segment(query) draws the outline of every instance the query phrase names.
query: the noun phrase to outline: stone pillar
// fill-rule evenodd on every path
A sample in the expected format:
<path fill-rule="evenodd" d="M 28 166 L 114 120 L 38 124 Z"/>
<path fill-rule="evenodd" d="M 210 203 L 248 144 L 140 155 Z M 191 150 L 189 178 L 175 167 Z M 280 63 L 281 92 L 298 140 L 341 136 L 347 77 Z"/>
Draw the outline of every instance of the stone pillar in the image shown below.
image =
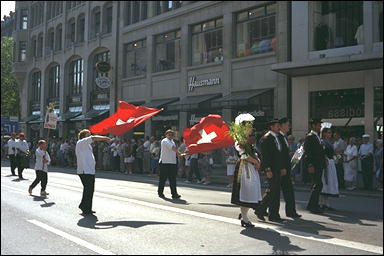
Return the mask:
<path fill-rule="evenodd" d="M 309 79 L 306 77 L 293 77 L 292 80 L 292 135 L 298 139 L 304 137 L 308 131 L 309 113 Z"/>
<path fill-rule="evenodd" d="M 374 123 L 374 72 L 370 70 L 365 72 L 364 81 L 364 119 L 365 133 L 370 134 L 372 139 L 371 138 L 371 143 L 375 137 L 376 137 Z"/>
<path fill-rule="evenodd" d="M 226 121 L 228 123 L 230 123 L 235 120 L 232 120 L 232 110 L 230 109 L 225 109 L 227 108 L 223 109 L 222 116 L 225 122 Z"/>
<path fill-rule="evenodd" d="M 188 125 L 187 122 L 188 122 L 187 118 L 188 114 L 188 112 L 180 111 L 179 114 L 179 134 L 182 135 L 184 130 L 184 127 L 185 129 Z"/>
<path fill-rule="evenodd" d="M 368 53 L 372 52 L 373 44 L 373 30 L 374 32 L 373 25 L 373 1 L 363 1 L 363 18 L 364 48 L 364 53 Z"/>

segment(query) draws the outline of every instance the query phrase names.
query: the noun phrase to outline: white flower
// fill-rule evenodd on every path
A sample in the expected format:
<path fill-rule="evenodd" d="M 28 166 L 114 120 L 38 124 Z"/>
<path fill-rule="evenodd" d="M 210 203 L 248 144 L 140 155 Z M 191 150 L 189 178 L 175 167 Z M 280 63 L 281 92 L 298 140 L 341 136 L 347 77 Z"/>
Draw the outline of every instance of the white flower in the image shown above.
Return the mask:
<path fill-rule="evenodd" d="M 247 113 L 243 114 L 241 114 L 236 117 L 235 120 L 235 124 L 240 124 L 245 121 L 254 121 L 255 119 L 251 114 Z"/>

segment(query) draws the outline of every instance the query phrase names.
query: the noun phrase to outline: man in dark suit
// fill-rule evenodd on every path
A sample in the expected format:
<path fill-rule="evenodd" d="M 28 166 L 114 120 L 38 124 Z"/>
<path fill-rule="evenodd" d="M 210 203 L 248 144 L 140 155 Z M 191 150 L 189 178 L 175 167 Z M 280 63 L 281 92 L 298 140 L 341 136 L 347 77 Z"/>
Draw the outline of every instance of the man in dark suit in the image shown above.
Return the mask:
<path fill-rule="evenodd" d="M 310 199 L 308 203 L 307 208 L 311 213 L 319 214 L 323 213 L 319 206 L 319 196 L 323 186 L 321 178 L 322 177 L 323 169 L 326 167 L 327 163 L 324 151 L 321 143 L 319 134 L 321 129 L 321 119 L 312 119 L 310 122 L 311 127 L 311 131 L 307 135 L 305 139 L 304 146 L 304 165 L 307 169 L 309 174 L 313 176 L 313 182 Z"/>
<path fill-rule="evenodd" d="M 284 118 L 279 119 L 280 127 L 279 136 L 278 136 L 280 143 L 282 146 L 282 159 L 284 168 L 287 170 L 287 174 L 281 177 L 281 187 L 286 205 L 285 206 L 285 212 L 287 217 L 295 218 L 299 218 L 302 216 L 296 213 L 294 191 L 291 179 L 291 158 L 289 152 L 290 152 L 289 147 L 288 141 L 286 137 L 290 129 L 290 122 L 288 118 L 284 117 Z"/>
<path fill-rule="evenodd" d="M 260 208 L 255 211 L 255 213 L 259 219 L 264 220 L 263 214 L 265 216 L 266 209 L 269 208 L 268 213 L 268 217 L 269 221 L 276 222 L 280 222 L 284 221 L 280 217 L 279 213 L 280 201 L 280 178 L 288 173 L 282 164 L 282 146 L 278 138 L 279 130 L 279 122 L 277 118 L 269 122 L 269 131 L 262 137 L 260 142 L 262 159 L 262 166 L 261 168 L 266 174 L 269 186 L 264 193 Z"/>

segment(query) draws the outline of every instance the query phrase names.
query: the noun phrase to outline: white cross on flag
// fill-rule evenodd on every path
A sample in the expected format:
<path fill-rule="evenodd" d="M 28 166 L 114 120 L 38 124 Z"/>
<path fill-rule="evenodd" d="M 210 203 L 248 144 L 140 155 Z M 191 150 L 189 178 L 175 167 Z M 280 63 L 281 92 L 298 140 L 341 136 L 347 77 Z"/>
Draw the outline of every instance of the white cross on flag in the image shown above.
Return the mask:
<path fill-rule="evenodd" d="M 230 146 L 234 144 L 233 138 L 229 135 L 229 131 L 228 127 L 220 115 L 211 114 L 206 117 L 202 118 L 199 123 L 195 125 L 191 128 L 184 129 L 184 138 L 189 151 L 188 150 L 188 154 L 192 154 L 196 153 L 209 151 Z"/>

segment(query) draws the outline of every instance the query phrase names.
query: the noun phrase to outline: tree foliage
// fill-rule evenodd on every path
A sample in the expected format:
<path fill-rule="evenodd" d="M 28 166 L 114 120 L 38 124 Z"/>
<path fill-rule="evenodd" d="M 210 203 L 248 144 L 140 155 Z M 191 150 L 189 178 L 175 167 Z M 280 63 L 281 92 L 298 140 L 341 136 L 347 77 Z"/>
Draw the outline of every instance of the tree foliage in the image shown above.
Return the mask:
<path fill-rule="evenodd" d="M 16 81 L 11 74 L 13 59 L 13 52 L 14 42 L 13 38 L 9 37 L 2 37 L 1 40 L 1 115 L 7 115 L 18 116 L 19 112 L 19 104 L 20 100 L 19 95 L 19 89 L 18 85 Z"/>

